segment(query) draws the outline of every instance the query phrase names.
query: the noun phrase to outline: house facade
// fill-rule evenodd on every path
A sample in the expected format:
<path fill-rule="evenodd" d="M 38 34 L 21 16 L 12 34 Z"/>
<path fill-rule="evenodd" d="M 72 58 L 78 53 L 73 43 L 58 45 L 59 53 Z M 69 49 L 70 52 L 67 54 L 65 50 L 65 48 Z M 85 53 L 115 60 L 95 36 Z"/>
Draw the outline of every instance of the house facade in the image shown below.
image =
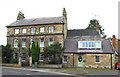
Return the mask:
<path fill-rule="evenodd" d="M 21 57 L 23 61 L 24 60 L 28 60 L 29 62 L 29 50 L 31 47 L 32 41 L 38 42 L 40 49 L 40 57 L 39 61 L 44 63 L 44 61 L 43 48 L 57 42 L 61 43 L 64 48 L 64 50 L 62 62 L 63 66 L 72 67 L 85 67 L 104 68 L 112 68 L 114 65 L 114 54 L 111 43 L 109 39 L 104 39 L 100 37 L 99 30 L 98 28 L 95 29 L 91 28 L 85 29 L 81 29 L 75 30 L 77 29 L 72 30 L 68 30 L 67 27 L 67 14 L 65 8 L 63 10 L 62 16 L 56 17 L 35 18 L 29 19 L 25 19 L 25 17 L 23 13 L 19 12 L 18 16 L 16 21 L 7 26 L 7 43 L 11 45 L 15 52 L 13 54 L 13 58 L 19 59 L 17 58 Z M 48 60 L 49 62 L 52 58 L 51 54 L 48 58 Z"/>
<path fill-rule="evenodd" d="M 85 67 L 102 68 L 112 68 L 114 65 L 114 53 L 112 49 L 112 46 L 110 40 L 106 39 L 102 39 L 99 34 L 95 29 L 82 29 L 78 30 L 68 30 L 67 35 L 67 37 L 64 44 L 65 51 L 64 52 L 63 61 L 63 65 L 69 67 Z"/>
<path fill-rule="evenodd" d="M 25 19 L 24 14 L 20 12 L 19 13 L 16 21 L 7 26 L 7 43 L 11 45 L 15 52 L 12 54 L 14 54 L 14 58 L 18 58 L 20 55 L 22 58 L 23 59 L 29 59 L 28 56 L 29 58 L 28 54 L 30 46 L 31 48 L 32 41 L 38 42 L 39 46 L 41 50 L 39 51 L 41 52 L 40 57 L 40 61 L 44 61 L 44 56 L 43 58 L 42 52 L 44 52 L 43 49 L 45 47 L 54 43 L 54 42 L 58 42 L 62 44 L 63 47 L 64 39 L 66 39 L 67 29 L 67 16 L 65 8 L 63 10 L 63 15 L 59 17 L 51 17 L 39 18 Z"/>

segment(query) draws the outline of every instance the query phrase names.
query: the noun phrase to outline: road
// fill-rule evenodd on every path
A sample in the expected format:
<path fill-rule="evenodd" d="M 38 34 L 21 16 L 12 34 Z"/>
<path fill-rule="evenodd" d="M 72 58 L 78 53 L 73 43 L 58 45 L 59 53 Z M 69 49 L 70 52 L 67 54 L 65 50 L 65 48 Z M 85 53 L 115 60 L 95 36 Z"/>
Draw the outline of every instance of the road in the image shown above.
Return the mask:
<path fill-rule="evenodd" d="M 120 77 L 120 75 L 119 76 L 116 74 L 119 73 L 120 74 L 120 71 L 116 71 L 117 73 L 116 73 L 108 71 L 109 72 L 106 71 L 105 73 L 105 70 L 103 74 L 102 70 L 103 71 L 102 69 L 100 74 L 100 70 L 96 72 L 91 70 L 91 73 L 89 74 L 87 74 L 83 76 L 78 75 L 74 75 L 68 72 L 68 74 L 66 71 L 66 73 L 55 71 L 54 71 L 51 69 L 41 69 L 43 68 L 36 69 L 38 68 L 34 69 L 20 68 L 6 67 L 2 67 L 2 74 L 3 76 L 1 77 L 116 77 Z M 107 74 L 110 73 L 112 74 Z"/>
<path fill-rule="evenodd" d="M 69 74 L 57 72 L 54 72 L 47 69 L 42 69 L 38 71 L 37 69 L 37 71 L 33 69 L 19 68 L 3 67 L 2 68 L 2 77 L 49 77 L 47 76 L 51 77 L 55 77 L 53 76 L 58 77 L 76 77 L 78 76 L 74 76 Z"/>

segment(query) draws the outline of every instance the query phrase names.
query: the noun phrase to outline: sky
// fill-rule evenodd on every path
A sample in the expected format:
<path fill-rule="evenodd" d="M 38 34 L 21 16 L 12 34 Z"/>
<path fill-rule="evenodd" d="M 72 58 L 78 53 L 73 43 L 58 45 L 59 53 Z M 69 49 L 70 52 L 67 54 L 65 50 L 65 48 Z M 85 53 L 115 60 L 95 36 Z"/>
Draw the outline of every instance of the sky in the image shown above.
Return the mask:
<path fill-rule="evenodd" d="M 7 39 L 6 34 L 7 36 L 7 30 L 6 26 L 13 22 L 17 20 L 17 15 L 20 10 L 23 14 L 24 13 L 26 19 L 33 18 L 49 17 L 53 17 L 62 16 L 63 7 L 64 9 L 65 7 L 67 14 L 68 29 L 83 29 L 87 28 L 88 25 L 91 19 L 95 19 L 99 20 L 99 24 L 106 30 L 104 31 L 107 36 L 108 37 L 112 37 L 112 35 L 116 35 L 117 38 L 118 36 L 118 4 L 119 0 L 0 0 L 0 40 L 0 45 L 6 45 L 7 43 Z"/>

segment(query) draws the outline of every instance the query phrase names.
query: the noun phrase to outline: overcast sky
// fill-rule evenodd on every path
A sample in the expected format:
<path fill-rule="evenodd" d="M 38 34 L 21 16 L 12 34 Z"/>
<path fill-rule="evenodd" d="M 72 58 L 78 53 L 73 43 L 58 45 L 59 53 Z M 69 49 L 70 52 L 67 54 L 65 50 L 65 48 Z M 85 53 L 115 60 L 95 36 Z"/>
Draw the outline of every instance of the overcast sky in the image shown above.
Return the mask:
<path fill-rule="evenodd" d="M 67 15 L 68 21 L 68 29 L 85 29 L 88 25 L 90 20 L 95 18 L 98 20 L 99 20 L 100 25 L 105 29 L 105 33 L 108 37 L 112 37 L 112 35 L 114 35 L 118 36 L 118 1 L 120 0 L 0 0 L 0 40 L 0 45 L 6 45 L 7 39 L 6 37 L 7 33 L 7 28 L 4 26 L 6 26 L 15 21 L 16 21 L 18 12 L 20 11 L 24 13 L 26 19 L 31 18 L 48 17 L 53 17 L 62 16 L 63 7 L 64 8 L 66 8 Z"/>

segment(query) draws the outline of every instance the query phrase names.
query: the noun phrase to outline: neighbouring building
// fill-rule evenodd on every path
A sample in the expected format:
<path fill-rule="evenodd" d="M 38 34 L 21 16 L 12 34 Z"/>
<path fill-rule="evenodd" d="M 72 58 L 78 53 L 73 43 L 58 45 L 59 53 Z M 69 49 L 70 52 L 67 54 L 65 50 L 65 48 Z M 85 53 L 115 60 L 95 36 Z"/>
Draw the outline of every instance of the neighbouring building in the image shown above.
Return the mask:
<path fill-rule="evenodd" d="M 115 53 L 115 63 L 118 62 L 120 62 L 120 39 L 117 39 L 115 35 L 113 35 L 111 39 L 112 46 Z"/>
<path fill-rule="evenodd" d="M 97 29 L 79 29 L 77 30 L 68 30 L 67 35 L 67 37 L 64 44 L 65 51 L 64 52 L 63 61 L 63 65 L 69 67 L 86 67 L 103 68 L 112 68 L 114 65 L 114 54 L 111 43 L 109 39 L 102 39 L 99 34 L 96 30 Z"/>
<path fill-rule="evenodd" d="M 20 56 L 22 56 L 22 60 L 23 59 L 27 60 L 29 56 L 28 55 L 29 48 L 31 47 L 32 41 L 38 42 L 41 50 L 39 51 L 41 52 L 40 57 L 40 61 L 43 62 L 44 60 L 44 58 L 42 52 L 44 52 L 43 49 L 46 45 L 47 46 L 53 44 L 54 42 L 58 42 L 62 44 L 63 47 L 64 39 L 66 39 L 67 29 L 67 16 L 65 8 L 63 10 L 63 15 L 58 17 L 51 17 L 37 18 L 25 19 L 25 17 L 23 13 L 19 12 L 17 18 L 18 19 L 14 22 L 6 26 L 7 28 L 7 43 L 11 45 L 15 52 L 13 54 L 15 55 L 12 57 L 17 58 Z M 53 57 L 51 56 L 50 55 L 49 60 Z"/>

